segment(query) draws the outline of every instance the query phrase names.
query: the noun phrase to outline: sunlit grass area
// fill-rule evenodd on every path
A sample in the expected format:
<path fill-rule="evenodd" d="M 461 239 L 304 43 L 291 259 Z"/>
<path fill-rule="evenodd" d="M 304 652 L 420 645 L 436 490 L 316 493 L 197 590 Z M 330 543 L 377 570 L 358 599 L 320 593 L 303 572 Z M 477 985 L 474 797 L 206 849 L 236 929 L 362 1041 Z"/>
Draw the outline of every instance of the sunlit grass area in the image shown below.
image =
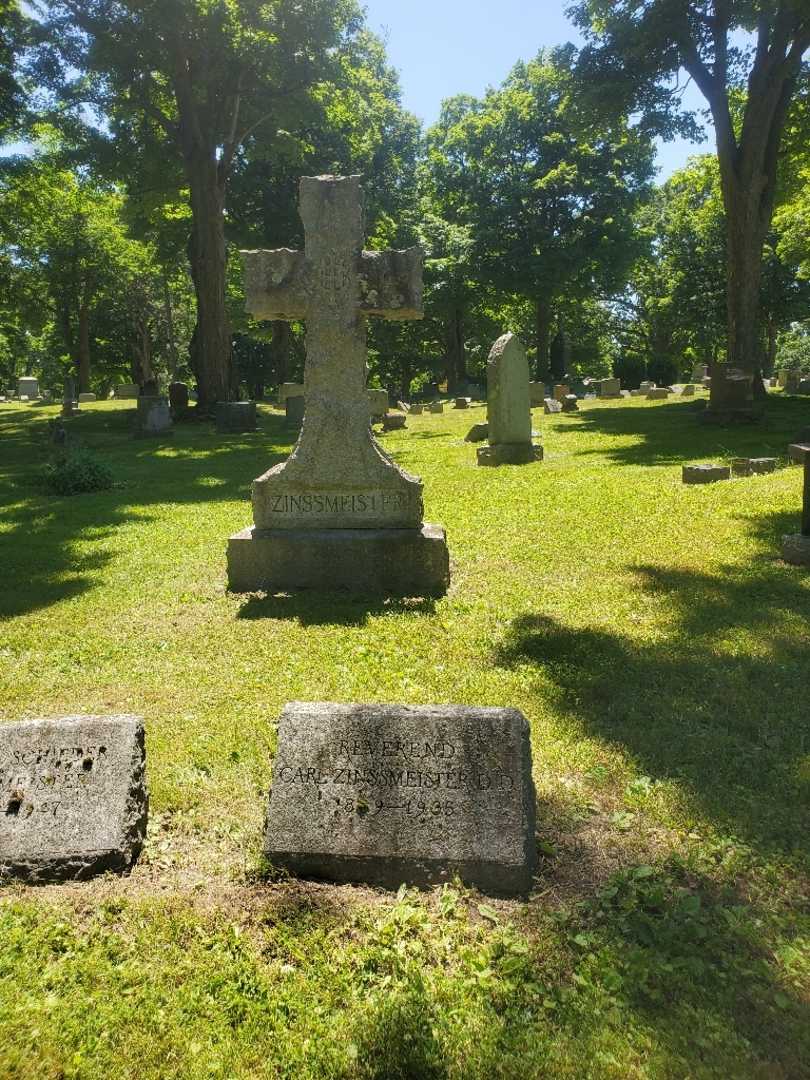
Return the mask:
<path fill-rule="evenodd" d="M 774 395 L 764 426 L 723 430 L 698 424 L 699 402 L 584 402 L 580 414 L 534 418 L 546 451 L 542 465 L 480 470 L 464 435 L 485 409 L 408 418 L 408 430 L 380 436 L 394 458 L 425 481 L 426 519 L 446 526 L 454 566 L 451 592 L 440 602 L 355 600 L 341 595 L 233 596 L 225 591 L 225 540 L 250 522 L 249 482 L 291 448 L 281 414 L 263 407 L 259 433 L 228 437 L 191 422 L 161 440 L 133 440 L 127 402 L 86 405 L 70 431 L 115 472 L 113 490 L 67 498 L 50 496 L 41 484 L 53 407 L 0 406 L 0 710 L 4 720 L 85 712 L 135 712 L 146 718 L 152 807 L 148 845 L 132 877 L 81 885 L 0 890 L 0 1077 L 464 1077 L 709 1077 L 796 1078 L 810 1076 L 810 892 L 808 885 L 810 750 L 810 575 L 778 561 L 781 534 L 797 529 L 802 473 L 795 468 L 706 487 L 682 486 L 680 464 L 747 455 L 780 457 L 810 417 L 808 402 Z M 261 835 L 279 712 L 290 699 L 518 706 L 532 723 L 541 864 L 529 903 L 494 901 L 458 888 L 392 895 L 365 889 L 261 880 Z"/>

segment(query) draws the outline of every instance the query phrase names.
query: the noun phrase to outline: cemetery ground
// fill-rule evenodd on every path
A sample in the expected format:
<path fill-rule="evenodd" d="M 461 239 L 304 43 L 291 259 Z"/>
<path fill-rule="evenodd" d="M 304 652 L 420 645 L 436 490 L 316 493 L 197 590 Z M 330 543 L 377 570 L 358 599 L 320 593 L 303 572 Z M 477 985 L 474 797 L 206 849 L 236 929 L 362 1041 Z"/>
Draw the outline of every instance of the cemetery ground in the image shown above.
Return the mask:
<path fill-rule="evenodd" d="M 426 519 L 446 525 L 453 563 L 452 591 L 440 602 L 377 602 L 306 593 L 275 597 L 228 595 L 224 583 L 226 538 L 250 523 L 249 482 L 290 451 L 290 435 L 278 413 L 262 406 L 258 433 L 223 438 L 205 424 L 180 425 L 164 440 L 132 440 L 127 402 L 85 405 L 70 430 L 115 471 L 114 489 L 70 498 L 51 496 L 37 483 L 49 452 L 46 421 L 57 407 L 0 406 L 0 717 L 7 720 L 83 712 L 140 714 L 146 717 L 151 808 L 147 846 L 132 876 L 72 885 L 0 889 L 0 1077 L 221 1077 L 530 1078 L 810 1077 L 810 921 L 808 875 L 810 575 L 779 561 L 781 535 L 797 531 L 802 474 L 799 468 L 697 488 L 680 484 L 681 464 L 739 456 L 780 456 L 809 419 L 807 402 L 774 394 L 765 426 L 722 430 L 697 424 L 698 402 L 585 402 L 575 415 L 533 416 L 545 449 L 545 463 L 481 470 L 463 436 L 484 409 L 408 418 L 408 429 L 380 437 L 399 463 L 425 478 Z M 529 902 L 492 900 L 458 886 L 396 894 L 267 878 L 260 844 L 279 713 L 288 700 L 479 704 L 520 707 L 532 725 L 540 868 Z"/>

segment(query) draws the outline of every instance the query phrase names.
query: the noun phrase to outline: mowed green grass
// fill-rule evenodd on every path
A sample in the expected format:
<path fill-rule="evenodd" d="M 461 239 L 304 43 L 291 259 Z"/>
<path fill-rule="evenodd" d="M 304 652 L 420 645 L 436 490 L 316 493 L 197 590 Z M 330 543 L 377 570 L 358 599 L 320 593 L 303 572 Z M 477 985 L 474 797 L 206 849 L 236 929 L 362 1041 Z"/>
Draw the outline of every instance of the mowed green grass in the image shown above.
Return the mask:
<path fill-rule="evenodd" d="M 52 498 L 36 482 L 49 453 L 45 422 L 57 408 L 0 405 L 0 717 L 5 720 L 85 712 L 136 712 L 146 718 L 152 803 L 148 845 L 132 877 L 71 886 L 0 889 L 0 1077 L 445 1078 L 797 1078 L 810 1076 L 810 923 L 808 847 L 810 768 L 810 574 L 778 560 L 781 534 L 798 529 L 802 470 L 696 488 L 680 484 L 680 464 L 744 454 L 780 456 L 810 417 L 809 402 L 774 395 L 764 426 L 727 430 L 701 427 L 691 402 L 586 402 L 577 416 L 535 417 L 547 455 L 542 465 L 480 470 L 463 435 L 484 409 L 408 418 L 408 430 L 381 436 L 394 458 L 425 481 L 426 519 L 447 527 L 454 579 L 448 597 L 435 603 L 362 601 L 340 595 L 232 596 L 225 591 L 225 540 L 250 522 L 249 482 L 291 448 L 280 415 L 264 407 L 258 433 L 224 438 L 203 423 L 180 426 L 164 440 L 133 441 L 127 402 L 85 406 L 71 429 L 114 469 L 119 487 L 93 495 Z M 532 726 L 541 864 L 529 903 L 494 901 L 460 887 L 392 894 L 262 878 L 261 835 L 279 712 L 290 699 L 505 705 L 522 708 Z"/>

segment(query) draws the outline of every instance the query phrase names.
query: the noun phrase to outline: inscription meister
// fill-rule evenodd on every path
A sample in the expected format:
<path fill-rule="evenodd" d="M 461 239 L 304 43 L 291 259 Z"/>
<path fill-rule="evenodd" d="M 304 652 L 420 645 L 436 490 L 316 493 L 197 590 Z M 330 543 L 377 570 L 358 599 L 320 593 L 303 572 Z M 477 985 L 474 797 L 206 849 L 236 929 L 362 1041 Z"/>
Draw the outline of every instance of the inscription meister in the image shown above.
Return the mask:
<path fill-rule="evenodd" d="M 271 515 L 333 515 L 340 516 L 348 514 L 357 515 L 374 515 L 381 512 L 400 511 L 406 510 L 410 504 L 411 498 L 409 493 L 399 492 L 379 493 L 345 494 L 334 493 L 282 494 L 269 496 L 267 502 Z"/>

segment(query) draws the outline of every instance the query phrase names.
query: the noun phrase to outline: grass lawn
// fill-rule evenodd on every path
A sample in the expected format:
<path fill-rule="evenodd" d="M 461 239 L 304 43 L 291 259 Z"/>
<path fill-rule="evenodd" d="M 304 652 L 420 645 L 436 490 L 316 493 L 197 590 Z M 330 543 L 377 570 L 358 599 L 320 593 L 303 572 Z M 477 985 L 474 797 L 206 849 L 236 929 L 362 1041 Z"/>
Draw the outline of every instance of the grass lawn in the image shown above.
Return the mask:
<path fill-rule="evenodd" d="M 134 712 L 146 717 L 152 809 L 147 847 L 132 877 L 57 887 L 0 889 L 0 1078 L 464 1078 L 755 1078 L 765 1080 L 810 1077 L 810 919 L 808 797 L 810 786 L 810 574 L 779 562 L 780 536 L 798 528 L 801 469 L 698 488 L 680 484 L 680 464 L 742 454 L 779 456 L 810 417 L 810 402 L 774 395 L 763 427 L 720 430 L 697 424 L 698 402 L 587 402 L 578 415 L 534 418 L 544 437 L 544 464 L 480 470 L 463 435 L 483 409 L 408 418 L 408 430 L 381 437 L 398 461 L 425 480 L 427 520 L 446 525 L 453 563 L 452 591 L 439 603 L 367 603 L 336 595 L 232 596 L 225 593 L 225 539 L 250 523 L 249 482 L 291 447 L 278 413 L 263 408 L 259 433 L 228 438 L 193 423 L 158 441 L 133 441 L 127 402 L 85 405 L 72 430 L 114 469 L 119 486 L 97 494 L 60 499 L 37 484 L 49 451 L 45 422 L 58 408 L 0 405 L 0 719 L 86 712 Z M 493 901 L 458 886 L 420 893 L 261 880 L 261 833 L 279 713 L 289 699 L 518 706 L 532 725 L 541 866 L 530 902 Z"/>

